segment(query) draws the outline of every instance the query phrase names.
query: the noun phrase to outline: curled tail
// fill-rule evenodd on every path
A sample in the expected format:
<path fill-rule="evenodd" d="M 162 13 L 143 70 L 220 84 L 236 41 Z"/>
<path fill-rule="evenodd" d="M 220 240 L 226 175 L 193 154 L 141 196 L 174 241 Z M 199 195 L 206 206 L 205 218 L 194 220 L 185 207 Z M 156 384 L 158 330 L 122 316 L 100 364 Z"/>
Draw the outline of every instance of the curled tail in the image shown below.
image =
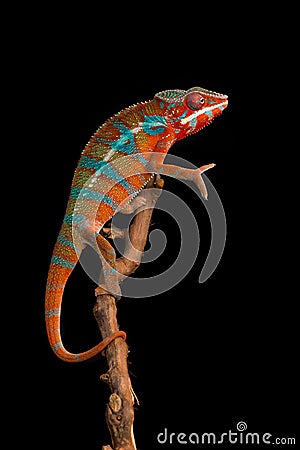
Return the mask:
<path fill-rule="evenodd" d="M 77 354 L 71 353 L 66 350 L 62 343 L 60 331 L 60 320 L 62 300 L 64 289 L 68 279 L 79 258 L 77 253 L 71 240 L 67 238 L 68 232 L 67 227 L 63 225 L 54 249 L 48 274 L 45 303 L 45 316 L 47 333 L 50 345 L 55 354 L 64 361 L 71 362 L 80 362 L 91 358 L 98 354 L 112 342 L 115 338 L 120 337 L 126 339 L 126 334 L 122 331 L 117 331 L 94 347 L 87 351 Z"/>

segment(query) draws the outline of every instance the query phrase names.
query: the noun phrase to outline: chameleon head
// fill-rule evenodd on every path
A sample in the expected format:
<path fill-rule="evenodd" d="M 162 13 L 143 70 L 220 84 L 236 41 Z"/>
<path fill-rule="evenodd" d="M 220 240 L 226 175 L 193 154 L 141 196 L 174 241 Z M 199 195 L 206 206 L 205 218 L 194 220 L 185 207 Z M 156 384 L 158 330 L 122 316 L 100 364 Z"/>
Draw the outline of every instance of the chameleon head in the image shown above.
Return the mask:
<path fill-rule="evenodd" d="M 177 140 L 182 139 L 187 136 L 200 130 L 211 123 L 214 118 L 221 114 L 228 104 L 228 96 L 198 87 L 195 87 L 188 90 L 167 90 L 157 93 L 154 98 L 159 104 L 163 111 L 165 118 L 170 124 L 174 131 Z"/>

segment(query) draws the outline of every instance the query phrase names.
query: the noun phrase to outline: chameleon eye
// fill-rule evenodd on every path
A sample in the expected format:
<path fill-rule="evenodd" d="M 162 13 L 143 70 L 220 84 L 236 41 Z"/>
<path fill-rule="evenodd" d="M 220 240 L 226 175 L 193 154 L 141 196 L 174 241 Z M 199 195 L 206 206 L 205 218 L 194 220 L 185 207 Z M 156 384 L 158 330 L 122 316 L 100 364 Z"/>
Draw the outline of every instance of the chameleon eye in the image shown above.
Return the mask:
<path fill-rule="evenodd" d="M 205 101 L 205 100 L 200 93 L 196 92 L 194 92 L 189 94 L 188 94 L 186 98 L 186 103 L 189 108 L 193 110 L 197 110 L 201 108 L 204 105 Z"/>

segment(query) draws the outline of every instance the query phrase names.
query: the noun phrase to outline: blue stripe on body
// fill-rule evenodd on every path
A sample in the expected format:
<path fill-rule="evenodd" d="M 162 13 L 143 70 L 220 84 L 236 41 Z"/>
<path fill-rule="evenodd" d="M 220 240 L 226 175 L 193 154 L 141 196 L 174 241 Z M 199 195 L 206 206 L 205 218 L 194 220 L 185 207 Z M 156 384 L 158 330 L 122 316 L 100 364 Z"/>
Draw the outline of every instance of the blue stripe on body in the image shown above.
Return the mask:
<path fill-rule="evenodd" d="M 52 346 L 53 351 L 55 352 L 59 351 L 57 350 L 62 347 L 62 343 L 60 342 L 57 343 Z"/>
<path fill-rule="evenodd" d="M 143 130 L 148 134 L 153 135 L 157 135 L 163 133 L 167 125 L 166 119 L 164 117 L 157 115 L 149 115 L 151 116 L 146 116 L 144 117 L 144 121 L 142 123 Z"/>
<path fill-rule="evenodd" d="M 145 170 L 148 167 L 149 163 L 149 161 L 148 160 L 144 158 L 143 153 L 136 153 L 138 154 L 133 154 L 132 157 L 135 161 L 137 161 L 145 166 Z M 149 149 L 149 153 L 153 153 L 150 151 Z"/>
<path fill-rule="evenodd" d="M 69 225 L 73 225 L 71 224 L 78 225 L 83 225 L 87 220 L 86 216 L 83 214 L 66 214 L 64 218 L 64 222 Z"/>
<path fill-rule="evenodd" d="M 59 289 L 64 289 L 65 285 L 65 284 L 60 283 L 56 282 L 47 282 L 46 290 L 52 291 L 61 290 Z"/>
<path fill-rule="evenodd" d="M 115 209 L 119 206 L 117 202 L 116 202 L 107 195 L 97 191 L 91 189 L 74 187 L 71 191 L 71 197 L 72 199 L 76 199 L 80 197 L 100 203 L 101 202 L 105 203 L 112 207 L 114 209 Z"/>
<path fill-rule="evenodd" d="M 95 171 L 101 170 L 102 174 L 109 178 L 117 184 L 121 185 L 131 193 L 132 185 L 126 181 L 122 175 L 113 168 L 109 162 L 101 160 L 98 160 L 94 158 L 86 156 L 83 156 L 78 166 L 78 167 L 83 168 L 89 168 L 97 170 Z"/>
<path fill-rule="evenodd" d="M 56 316 L 59 316 L 60 314 L 61 309 L 59 308 L 55 308 L 47 310 L 45 312 L 45 317 L 48 318 Z"/>
<path fill-rule="evenodd" d="M 109 163 L 108 162 L 103 160 L 101 160 L 87 156 L 82 156 L 79 162 L 78 167 L 78 168 L 82 168 L 99 170 Z"/>
<path fill-rule="evenodd" d="M 60 234 L 58 237 L 57 241 L 61 244 L 68 246 L 75 250 L 76 252 L 80 252 L 79 251 L 76 247 L 73 242 L 67 239 L 64 235 Z"/>
<path fill-rule="evenodd" d="M 51 260 L 51 264 L 54 265 L 58 265 L 62 267 L 73 269 L 74 268 L 76 264 L 70 261 L 64 259 L 64 258 L 57 256 L 53 256 Z"/>
<path fill-rule="evenodd" d="M 128 127 L 120 121 L 116 121 L 113 125 L 114 125 L 114 127 L 118 129 L 121 134 L 121 135 L 118 139 L 111 142 L 110 141 L 110 145 L 112 149 L 123 153 L 130 154 L 137 151 L 137 148 L 135 142 L 135 137 L 133 131 Z"/>
<path fill-rule="evenodd" d="M 99 142 L 109 146 L 111 150 L 112 150 L 129 155 L 135 153 L 139 153 L 138 149 L 135 142 L 135 135 L 134 130 L 137 128 L 130 128 L 120 121 L 115 121 L 113 125 L 120 133 L 120 138 L 113 140 L 109 140 L 99 137 L 94 139 Z M 163 116 L 157 115 L 145 115 L 141 123 L 144 132 L 150 135 L 157 135 L 163 133 L 167 125 L 167 121 Z"/>
<path fill-rule="evenodd" d="M 117 128 L 121 135 L 118 139 L 110 140 L 105 139 L 100 137 L 93 138 L 98 142 L 103 143 L 109 146 L 111 150 L 117 151 L 122 153 L 129 154 L 137 152 L 137 148 L 135 142 L 134 134 L 132 130 L 120 121 L 115 121 L 112 125 Z"/>

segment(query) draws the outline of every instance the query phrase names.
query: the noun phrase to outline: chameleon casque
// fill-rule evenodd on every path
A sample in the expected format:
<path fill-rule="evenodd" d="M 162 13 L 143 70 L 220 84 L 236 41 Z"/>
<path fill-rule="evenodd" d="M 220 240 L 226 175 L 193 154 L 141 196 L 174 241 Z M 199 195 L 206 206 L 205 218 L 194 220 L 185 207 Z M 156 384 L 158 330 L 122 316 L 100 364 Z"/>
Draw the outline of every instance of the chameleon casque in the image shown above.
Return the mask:
<path fill-rule="evenodd" d="M 104 274 L 105 286 L 104 292 L 120 293 L 114 265 L 116 257 L 115 250 L 100 232 L 106 222 L 112 218 L 122 204 L 126 204 L 130 211 L 120 210 L 125 213 L 131 212 L 143 204 L 140 192 L 155 173 L 172 176 L 179 179 L 192 180 L 197 186 L 206 200 L 207 192 L 201 174 L 215 165 L 205 165 L 197 169 L 187 169 L 163 163 L 165 156 L 175 142 L 197 132 L 212 122 L 215 117 L 219 116 L 228 104 L 228 96 L 197 87 L 187 90 L 167 90 L 157 93 L 152 100 L 131 106 L 121 111 L 106 121 L 92 136 L 83 151 L 74 174 L 69 198 L 63 223 L 55 245 L 48 274 L 46 290 L 45 311 L 47 334 L 52 349 L 60 359 L 70 362 L 80 362 L 97 355 L 114 339 L 118 337 L 126 338 L 125 332 L 118 331 L 88 351 L 77 354 L 70 353 L 63 347 L 60 331 L 60 317 L 63 292 L 68 279 L 77 262 L 84 247 L 94 240 L 102 256 L 108 264 L 109 270 Z M 128 164 L 122 163 L 122 157 L 134 161 L 135 170 L 128 173 Z M 91 218 L 90 210 L 94 211 Z"/>

